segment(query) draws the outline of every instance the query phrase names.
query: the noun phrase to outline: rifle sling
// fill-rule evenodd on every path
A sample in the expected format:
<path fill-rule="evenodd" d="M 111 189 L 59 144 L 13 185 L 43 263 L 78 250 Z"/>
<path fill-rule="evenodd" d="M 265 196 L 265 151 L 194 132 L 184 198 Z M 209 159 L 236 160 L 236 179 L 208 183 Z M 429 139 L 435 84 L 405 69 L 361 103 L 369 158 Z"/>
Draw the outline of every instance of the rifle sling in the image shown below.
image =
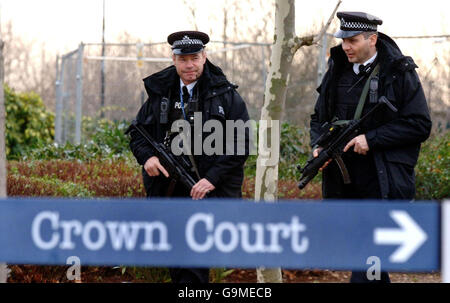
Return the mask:
<path fill-rule="evenodd" d="M 354 120 L 360 119 L 367 95 L 369 91 L 370 83 L 371 79 L 377 75 L 379 70 L 379 64 L 377 64 L 367 80 L 363 89 L 363 91 L 360 97 L 360 99 L 357 108 L 355 112 Z"/>
<path fill-rule="evenodd" d="M 361 95 L 355 112 L 354 119 L 355 120 L 359 119 L 361 117 L 362 111 L 364 107 L 365 101 L 369 91 L 371 79 L 377 76 L 377 75 L 379 71 L 379 64 L 377 64 L 370 75 L 365 84 Z M 348 124 L 351 120 L 338 120 L 332 123 L 334 125 L 344 125 Z"/>
<path fill-rule="evenodd" d="M 191 152 L 191 145 L 189 141 L 187 139 L 183 132 L 178 133 L 183 141 L 183 145 L 184 149 L 188 156 L 189 160 L 191 163 L 193 167 L 195 173 L 198 179 L 198 181 L 201 179 L 196 163 L 193 156 Z"/>

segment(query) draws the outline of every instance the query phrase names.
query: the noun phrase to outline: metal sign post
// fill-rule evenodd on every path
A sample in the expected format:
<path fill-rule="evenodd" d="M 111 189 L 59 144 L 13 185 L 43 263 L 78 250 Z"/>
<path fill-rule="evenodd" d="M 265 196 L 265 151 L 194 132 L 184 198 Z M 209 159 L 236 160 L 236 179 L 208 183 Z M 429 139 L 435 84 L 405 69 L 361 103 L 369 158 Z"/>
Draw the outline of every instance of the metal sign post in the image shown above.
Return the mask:
<path fill-rule="evenodd" d="M 75 145 L 79 145 L 81 141 L 82 114 L 83 96 L 83 58 L 84 44 L 80 43 L 77 56 L 76 85 L 76 100 L 75 135 Z"/>

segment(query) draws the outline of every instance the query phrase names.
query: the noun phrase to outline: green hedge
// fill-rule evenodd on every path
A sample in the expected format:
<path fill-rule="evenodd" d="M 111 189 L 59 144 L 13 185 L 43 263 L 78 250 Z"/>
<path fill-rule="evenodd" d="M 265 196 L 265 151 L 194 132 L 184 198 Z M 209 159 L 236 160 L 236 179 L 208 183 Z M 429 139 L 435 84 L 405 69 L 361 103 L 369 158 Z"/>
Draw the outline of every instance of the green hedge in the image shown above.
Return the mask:
<path fill-rule="evenodd" d="M 285 122 L 281 124 L 280 149 L 279 174 L 279 179 L 290 180 L 298 180 L 300 176 L 300 171 L 296 168 L 299 164 L 303 165 L 306 161 L 311 151 L 309 144 L 309 133 L 305 129 L 295 125 Z M 246 162 L 245 167 L 245 175 L 248 177 L 254 177 L 256 174 L 256 169 L 257 155 L 251 155 Z M 319 181 L 317 177 L 314 181 Z"/>
<path fill-rule="evenodd" d="M 24 160 L 47 160 L 54 159 L 77 160 L 85 161 L 107 159 L 123 159 L 134 160 L 133 156 L 129 148 L 129 137 L 125 135 L 125 131 L 129 124 L 125 121 L 110 121 L 105 119 L 93 120 L 90 119 L 82 122 L 89 131 L 84 132 L 84 138 L 82 144 L 74 145 L 69 142 L 61 145 L 55 144 L 38 144 L 36 148 L 30 150 L 21 158 Z"/>
<path fill-rule="evenodd" d="M 6 121 L 6 154 L 8 159 L 17 159 L 25 153 L 35 148 L 39 145 L 52 143 L 54 139 L 54 113 L 47 111 L 40 96 L 34 93 L 16 93 L 7 86 L 4 87 L 5 97 Z"/>
<path fill-rule="evenodd" d="M 428 139 L 422 146 L 418 163 L 415 169 L 416 173 L 416 200 L 441 200 L 446 198 L 450 198 L 450 132 L 445 133 L 437 134 Z"/>

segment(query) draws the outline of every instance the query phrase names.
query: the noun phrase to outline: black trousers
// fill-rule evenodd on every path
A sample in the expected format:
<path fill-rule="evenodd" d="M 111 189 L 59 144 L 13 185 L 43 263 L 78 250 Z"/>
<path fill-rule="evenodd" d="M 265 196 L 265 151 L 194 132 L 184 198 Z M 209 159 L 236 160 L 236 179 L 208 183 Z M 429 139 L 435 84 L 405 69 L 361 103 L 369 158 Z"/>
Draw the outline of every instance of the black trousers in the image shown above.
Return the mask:
<path fill-rule="evenodd" d="M 209 283 L 209 269 L 207 268 L 169 268 L 169 272 L 172 280 L 172 283 Z"/>
<path fill-rule="evenodd" d="M 350 283 L 391 283 L 390 278 L 388 272 L 383 272 L 383 270 L 380 274 L 380 280 L 369 280 L 367 277 L 367 272 L 353 271 L 350 279 Z"/>
<path fill-rule="evenodd" d="M 348 199 L 381 199 L 380 189 L 375 166 L 372 155 L 362 156 L 351 152 L 345 160 L 348 168 L 352 183 L 347 185 L 343 184 L 343 198 Z M 363 271 L 353 271 L 350 279 L 350 283 L 390 283 L 390 278 L 388 272 L 381 271 L 380 276 L 380 280 L 369 280 L 367 277 L 367 272 Z"/>
<path fill-rule="evenodd" d="M 209 283 L 209 268 L 169 268 L 170 278 L 171 276 L 172 283 Z M 170 197 L 175 198 L 190 197 L 190 192 L 179 183 L 177 183 L 170 194 Z M 165 191 L 160 193 L 162 197 L 166 196 L 166 190 L 170 187 L 170 183 L 168 179 L 163 181 L 161 187 Z"/>

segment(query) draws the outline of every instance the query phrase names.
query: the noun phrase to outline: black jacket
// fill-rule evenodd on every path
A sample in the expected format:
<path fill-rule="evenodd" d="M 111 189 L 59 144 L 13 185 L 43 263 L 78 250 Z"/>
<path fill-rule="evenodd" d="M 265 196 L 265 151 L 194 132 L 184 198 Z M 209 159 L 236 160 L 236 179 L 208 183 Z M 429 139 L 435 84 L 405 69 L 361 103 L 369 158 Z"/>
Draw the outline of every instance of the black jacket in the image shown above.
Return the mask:
<path fill-rule="evenodd" d="M 199 90 L 199 100 L 202 104 L 203 125 L 207 120 L 214 119 L 218 120 L 222 123 L 225 141 L 226 135 L 226 120 L 242 120 L 246 123 L 249 119 L 246 104 L 236 90 L 237 86 L 228 81 L 220 68 L 214 65 L 210 61 L 206 60 L 203 73 L 198 82 Z M 217 197 L 240 197 L 244 174 L 242 169 L 249 154 L 249 133 L 246 129 L 245 155 L 227 155 L 224 151 L 224 155 L 207 155 L 203 154 L 195 157 L 200 177 L 205 178 L 217 188 L 209 195 Z M 152 137 L 159 142 L 162 142 L 171 125 L 160 123 L 160 102 L 163 97 L 170 97 L 170 92 L 174 86 L 179 86 L 179 78 L 174 65 L 143 79 L 148 98 L 137 114 L 136 120 L 144 125 Z M 137 132 L 131 132 L 130 147 L 139 164 L 143 165 L 153 154 L 151 149 Z M 150 177 L 143 168 L 144 185 L 148 196 L 165 196 L 165 177 L 161 174 L 157 177 Z M 203 132 L 203 140 L 210 134 Z M 236 138 L 233 146 L 237 146 Z"/>
<path fill-rule="evenodd" d="M 415 70 L 417 66 L 411 57 L 404 56 L 391 38 L 379 32 L 378 40 L 376 45 L 378 53 L 377 59 L 380 65 L 378 96 L 385 96 L 398 110 L 397 114 L 385 108 L 377 112 L 366 125 L 365 134 L 370 150 L 372 150 L 381 192 L 382 199 L 413 199 L 415 194 L 415 184 L 414 167 L 417 161 L 421 143 L 427 139 L 431 130 L 431 122 L 428 108 L 424 93 L 418 76 Z M 319 136 L 320 126 L 326 121 L 330 121 L 334 114 L 334 104 L 337 79 L 348 60 L 341 45 L 331 48 L 331 55 L 328 63 L 329 67 L 318 89 L 319 95 L 311 120 L 311 128 L 310 133 L 312 142 Z M 339 198 L 342 190 L 341 186 L 342 182 L 336 182 L 342 178 L 326 168 L 323 172 L 323 198 Z M 364 112 L 372 106 L 366 101 Z"/>

